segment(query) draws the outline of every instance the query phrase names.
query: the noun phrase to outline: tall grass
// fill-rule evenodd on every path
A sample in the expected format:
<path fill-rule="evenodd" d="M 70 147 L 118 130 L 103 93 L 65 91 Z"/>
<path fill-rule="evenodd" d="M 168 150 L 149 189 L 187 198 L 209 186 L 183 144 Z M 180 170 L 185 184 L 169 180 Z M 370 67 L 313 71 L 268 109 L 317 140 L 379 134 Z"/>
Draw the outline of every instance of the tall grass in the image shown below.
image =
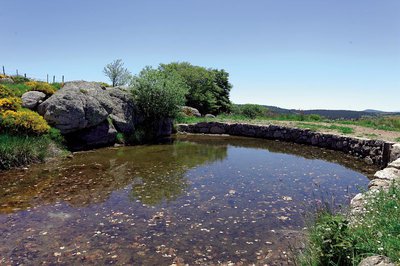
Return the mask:
<path fill-rule="evenodd" d="M 384 117 L 379 117 L 363 118 L 358 120 L 350 121 L 351 120 L 345 121 L 337 121 L 338 123 L 345 124 L 350 124 L 357 125 L 370 128 L 383 130 L 392 131 L 400 131 L 400 116 L 382 116 Z"/>
<path fill-rule="evenodd" d="M 4 134 L 0 134 L 0 170 L 6 170 L 11 168 L 16 167 L 27 165 L 36 162 L 40 162 L 44 160 L 47 154 L 48 150 L 51 140 L 46 136 L 23 136 Z"/>
<path fill-rule="evenodd" d="M 317 216 L 314 225 L 310 227 L 309 231 L 307 248 L 298 258 L 297 265 L 357 265 L 364 258 L 373 255 L 381 255 L 389 257 L 394 263 L 400 263 L 400 188 L 397 186 L 392 186 L 387 192 L 381 191 L 373 197 L 369 198 L 365 207 L 366 212 L 357 216 L 358 220 L 349 227 L 349 222 L 345 215 L 324 211 L 320 212 Z"/>

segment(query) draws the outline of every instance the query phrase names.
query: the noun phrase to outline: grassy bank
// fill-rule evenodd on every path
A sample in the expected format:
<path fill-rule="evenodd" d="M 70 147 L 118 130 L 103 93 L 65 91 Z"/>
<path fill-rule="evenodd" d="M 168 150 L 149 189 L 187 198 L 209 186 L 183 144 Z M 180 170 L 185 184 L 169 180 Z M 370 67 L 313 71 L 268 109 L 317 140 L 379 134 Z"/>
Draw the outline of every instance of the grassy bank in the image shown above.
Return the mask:
<path fill-rule="evenodd" d="M 394 263 L 400 263 L 400 187 L 393 187 L 387 192 L 380 191 L 375 198 L 370 198 L 366 206 L 366 212 L 358 217 L 354 226 L 350 226 L 346 217 L 342 214 L 335 214 L 325 211 L 320 212 L 317 216 L 315 222 L 309 229 L 308 242 L 307 248 L 298 258 L 297 265 L 357 265 L 364 258 L 373 255 L 381 255 L 389 257 Z"/>
<path fill-rule="evenodd" d="M 36 162 L 40 162 L 44 160 L 48 152 L 49 146 L 51 141 L 48 137 L 44 136 L 21 136 L 5 134 L 0 134 L 0 170 L 4 170 L 16 167 L 27 165 Z"/>

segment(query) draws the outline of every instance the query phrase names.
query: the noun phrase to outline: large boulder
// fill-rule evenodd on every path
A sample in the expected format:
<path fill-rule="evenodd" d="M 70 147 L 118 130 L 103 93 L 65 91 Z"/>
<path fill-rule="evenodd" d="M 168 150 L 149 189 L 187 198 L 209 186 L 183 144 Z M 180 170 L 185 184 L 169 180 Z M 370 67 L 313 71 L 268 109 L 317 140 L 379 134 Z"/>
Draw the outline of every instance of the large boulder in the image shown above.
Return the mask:
<path fill-rule="evenodd" d="M 67 140 L 68 145 L 71 150 L 83 150 L 102 147 L 113 145 L 116 142 L 117 132 L 113 125 L 106 120 L 100 124 L 96 126 L 65 135 L 65 139 Z"/>
<path fill-rule="evenodd" d="M 3 77 L 5 78 L 0 78 L 0 84 L 14 83 L 13 79 L 9 77 Z"/>
<path fill-rule="evenodd" d="M 181 109 L 184 114 L 188 116 L 201 117 L 201 113 L 195 108 L 187 106 L 183 106 Z"/>
<path fill-rule="evenodd" d="M 132 133 L 134 129 L 136 109 L 129 92 L 121 88 L 103 88 L 99 83 L 80 81 L 66 82 L 64 87 L 58 91 L 38 107 L 38 111 L 46 120 L 49 124 L 59 129 L 63 135 L 79 131 L 84 129 L 91 128 L 102 123 L 109 117 L 118 131 L 125 133 Z"/>
<path fill-rule="evenodd" d="M 375 255 L 376 256 L 371 256 L 364 259 L 360 262 L 358 266 L 395 266 L 395 264 L 388 258 L 383 256 Z"/>
<path fill-rule="evenodd" d="M 25 108 L 32 109 L 30 110 L 35 110 L 38 105 L 41 104 L 46 97 L 46 94 L 42 93 L 44 92 L 34 91 L 31 91 L 24 93 L 21 98 L 22 100 L 22 106 Z"/>
<path fill-rule="evenodd" d="M 400 158 L 400 143 L 397 143 L 392 146 L 390 157 L 390 162 L 395 161 L 395 160 Z"/>

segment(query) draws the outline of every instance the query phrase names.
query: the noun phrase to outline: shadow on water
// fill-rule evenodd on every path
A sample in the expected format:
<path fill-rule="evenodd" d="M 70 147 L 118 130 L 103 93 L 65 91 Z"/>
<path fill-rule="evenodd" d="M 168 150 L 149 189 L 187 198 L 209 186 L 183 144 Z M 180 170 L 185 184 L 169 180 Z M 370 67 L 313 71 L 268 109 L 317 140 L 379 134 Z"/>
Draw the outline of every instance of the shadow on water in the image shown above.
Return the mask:
<path fill-rule="evenodd" d="M 303 225 L 302 215 L 322 194 L 335 195 L 340 204 L 348 202 L 350 198 L 368 183 L 368 177 L 377 169 L 342 153 L 302 145 L 266 140 L 236 137 L 177 135 L 172 143 L 155 145 L 100 149 L 95 151 L 78 153 L 72 158 L 35 166 L 26 171 L 16 170 L 0 173 L 0 264 L 97 264 L 164 265 L 188 263 L 200 265 L 230 263 L 281 265 L 291 264 L 286 252 L 292 243 L 298 243 Z"/>

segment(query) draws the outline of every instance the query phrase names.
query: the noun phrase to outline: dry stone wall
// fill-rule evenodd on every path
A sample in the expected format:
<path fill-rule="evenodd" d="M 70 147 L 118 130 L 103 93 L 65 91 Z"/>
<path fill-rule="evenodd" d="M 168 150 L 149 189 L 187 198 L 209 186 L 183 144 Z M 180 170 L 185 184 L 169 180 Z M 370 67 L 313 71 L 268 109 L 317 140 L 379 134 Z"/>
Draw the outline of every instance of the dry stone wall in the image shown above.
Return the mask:
<path fill-rule="evenodd" d="M 218 134 L 226 134 L 230 135 L 252 137 L 278 140 L 311 145 L 320 147 L 344 152 L 363 159 L 370 164 L 375 164 L 384 167 L 390 162 L 396 160 L 395 156 L 400 156 L 399 152 L 393 152 L 392 148 L 394 143 L 387 142 L 380 140 L 374 140 L 350 137 L 346 136 L 316 132 L 311 130 L 272 125 L 257 125 L 236 123 L 202 122 L 195 124 L 184 124 L 178 125 L 178 131 L 189 133 Z"/>

